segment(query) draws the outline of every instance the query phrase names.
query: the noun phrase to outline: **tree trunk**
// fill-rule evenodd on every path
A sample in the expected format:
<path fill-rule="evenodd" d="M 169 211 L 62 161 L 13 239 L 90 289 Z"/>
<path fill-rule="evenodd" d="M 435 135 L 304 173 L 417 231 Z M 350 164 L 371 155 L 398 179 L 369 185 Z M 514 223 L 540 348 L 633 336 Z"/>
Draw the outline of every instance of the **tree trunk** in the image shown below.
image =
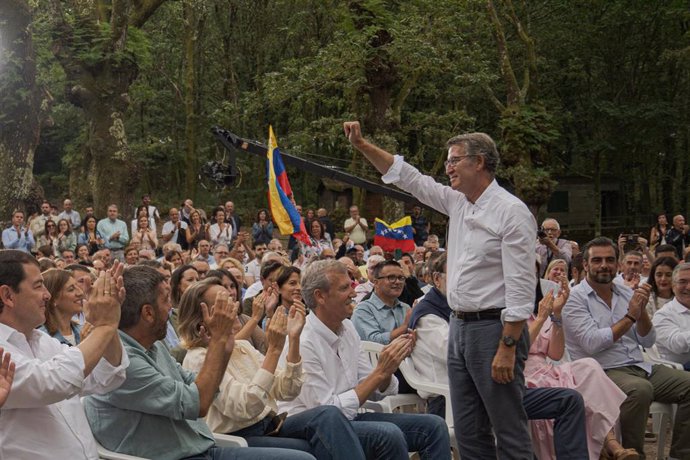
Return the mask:
<path fill-rule="evenodd" d="M 186 0 L 183 5 L 185 21 L 184 40 L 184 82 L 185 130 L 185 196 L 195 197 L 196 188 L 197 154 L 197 122 L 198 118 L 195 107 L 196 77 L 196 57 L 198 14 L 192 1 Z"/>
<path fill-rule="evenodd" d="M 32 12 L 27 2 L 20 0 L 3 0 L 0 4 L 0 23 L 4 25 L 0 30 L 0 104 L 2 110 L 0 117 L 0 198 L 0 219 L 6 219 L 16 207 L 24 209 L 30 196 L 33 179 L 34 150 L 38 142 L 40 131 L 40 109 L 41 99 L 39 90 L 36 85 L 36 64 L 31 30 Z"/>

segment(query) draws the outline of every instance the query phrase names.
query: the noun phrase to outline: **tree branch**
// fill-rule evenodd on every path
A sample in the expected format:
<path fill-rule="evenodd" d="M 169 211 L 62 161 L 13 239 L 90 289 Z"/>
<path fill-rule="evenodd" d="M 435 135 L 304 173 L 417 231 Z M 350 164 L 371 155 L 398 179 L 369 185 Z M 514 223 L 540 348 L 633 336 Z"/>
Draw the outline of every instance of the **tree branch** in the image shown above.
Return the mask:
<path fill-rule="evenodd" d="M 494 33 L 499 53 L 500 65 L 506 87 L 507 97 L 507 104 L 512 105 L 517 103 L 519 98 L 520 88 L 514 73 L 508 52 L 508 48 L 504 30 L 492 0 L 487 0 L 487 6 L 490 20 L 494 28 Z"/>
<path fill-rule="evenodd" d="M 161 5 L 168 0 L 137 0 L 132 10 L 129 15 L 129 25 L 139 28 L 143 26 L 150 17 Z"/>

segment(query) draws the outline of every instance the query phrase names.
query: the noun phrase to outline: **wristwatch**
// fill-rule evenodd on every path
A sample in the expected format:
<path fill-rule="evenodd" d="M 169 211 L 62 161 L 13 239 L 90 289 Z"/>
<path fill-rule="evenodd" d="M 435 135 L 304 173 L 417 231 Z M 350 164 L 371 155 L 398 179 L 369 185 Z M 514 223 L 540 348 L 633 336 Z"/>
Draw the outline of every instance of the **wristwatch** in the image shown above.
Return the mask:
<path fill-rule="evenodd" d="M 501 339 L 501 341 L 505 346 L 510 347 L 514 347 L 517 343 L 517 342 L 513 337 L 509 336 L 503 336 Z"/>

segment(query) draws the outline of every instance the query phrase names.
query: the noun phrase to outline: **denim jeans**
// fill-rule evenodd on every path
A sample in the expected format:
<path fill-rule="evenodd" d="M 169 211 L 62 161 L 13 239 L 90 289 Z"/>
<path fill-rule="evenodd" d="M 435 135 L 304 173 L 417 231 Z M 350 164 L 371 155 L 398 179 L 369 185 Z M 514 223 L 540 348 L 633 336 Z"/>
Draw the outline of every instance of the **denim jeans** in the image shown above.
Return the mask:
<path fill-rule="evenodd" d="M 263 436 L 269 429 L 270 420 L 265 419 L 251 426 L 230 434 L 244 437 L 250 447 L 272 447 L 305 451 L 310 453 L 320 460 L 364 460 L 365 456 L 357 435 L 351 424 L 338 408 L 334 406 L 319 406 L 294 415 L 288 416 L 285 420 L 277 436 Z"/>
<path fill-rule="evenodd" d="M 294 450 L 275 448 L 259 448 L 227 447 L 216 447 L 211 448 L 203 453 L 182 459 L 183 460 L 316 460 L 313 456 L 305 452 Z"/>
<path fill-rule="evenodd" d="M 392 460 L 396 459 L 403 460 L 408 460 L 408 452 L 418 452 L 421 459 L 436 460 L 447 460 L 451 458 L 448 428 L 444 420 L 436 415 L 426 414 L 372 413 L 368 412 L 357 415 L 353 421 L 352 425 L 359 438 L 367 458 Z"/>

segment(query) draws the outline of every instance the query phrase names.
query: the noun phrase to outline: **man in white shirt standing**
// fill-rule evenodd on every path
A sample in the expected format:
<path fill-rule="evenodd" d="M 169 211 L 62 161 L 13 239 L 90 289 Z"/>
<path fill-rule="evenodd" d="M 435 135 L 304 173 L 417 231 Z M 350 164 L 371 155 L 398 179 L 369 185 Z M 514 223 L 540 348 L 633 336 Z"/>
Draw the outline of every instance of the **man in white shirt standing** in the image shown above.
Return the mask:
<path fill-rule="evenodd" d="M 162 228 L 162 235 L 163 243 L 173 242 L 180 245 L 183 250 L 188 250 L 189 246 L 186 239 L 186 231 L 188 224 L 180 219 L 180 214 L 177 208 L 170 208 L 169 213 L 170 221 L 165 223 Z"/>
<path fill-rule="evenodd" d="M 76 233 L 80 231 L 81 221 L 81 217 L 79 213 L 73 209 L 73 202 L 69 199 L 65 199 L 63 203 L 63 211 L 57 216 L 57 220 L 65 219 L 71 222 L 72 230 Z"/>
<path fill-rule="evenodd" d="M 377 366 L 372 369 L 367 356 L 361 350 L 359 335 L 348 318 L 352 315 L 354 292 L 346 266 L 335 260 L 323 260 L 310 263 L 303 272 L 301 284 L 304 301 L 313 314 L 308 315 L 302 335 L 301 350 L 305 380 L 299 396 L 292 401 L 280 402 L 279 409 L 293 415 L 321 405 L 335 405 L 349 419 L 361 442 L 367 458 L 407 458 L 407 452 L 419 452 L 421 458 L 440 459 L 450 459 L 450 446 L 447 427 L 443 419 L 435 415 L 415 414 L 357 413 L 360 406 L 368 399 L 378 399 L 397 392 L 398 382 L 393 374 L 402 360 L 410 354 L 414 340 L 411 334 L 402 335 L 385 347 L 379 357 Z"/>
<path fill-rule="evenodd" d="M 120 317 L 120 300 L 124 295 L 120 267 L 111 273 L 103 273 L 96 283 L 88 303 L 88 319 L 93 329 L 78 346 L 68 347 L 35 328 L 44 323 L 46 307 L 50 295 L 44 284 L 38 264 L 34 258 L 20 251 L 6 250 L 0 252 L 0 347 L 11 354 L 16 367 L 12 390 L 2 409 L 0 420 L 0 458 L 15 459 L 25 458 L 40 459 L 98 459 L 97 448 L 80 401 L 80 396 L 97 393 L 102 394 L 114 390 L 125 380 L 125 370 L 129 362 L 118 336 L 117 329 Z"/>
<path fill-rule="evenodd" d="M 363 154 L 383 176 L 384 183 L 392 183 L 412 194 L 421 202 L 440 212 L 449 216 L 448 255 L 448 300 L 452 310 L 448 350 L 448 369 L 456 435 L 461 458 L 533 459 L 526 415 L 522 402 L 525 391 L 524 365 L 530 345 L 525 321 L 533 310 L 536 281 L 534 261 L 536 222 L 526 205 L 498 185 L 494 177 L 499 157 L 494 141 L 484 133 L 473 133 L 454 137 L 447 142 L 448 154 L 445 166 L 451 186 L 445 186 L 422 174 L 399 156 L 395 156 L 363 139 L 359 122 L 345 122 L 344 131 L 352 145 Z"/>
<path fill-rule="evenodd" d="M 683 364 L 685 371 L 690 371 L 690 263 L 681 263 L 675 267 L 672 276 L 672 288 L 675 297 L 654 314 L 652 322 L 656 331 L 656 344 L 661 355 L 664 359 Z"/>
<path fill-rule="evenodd" d="M 349 239 L 355 244 L 362 245 L 366 245 L 368 225 L 366 220 L 360 216 L 358 206 L 351 206 L 349 210 L 350 216 L 344 223 L 344 229 L 345 233 L 349 233 Z"/>

